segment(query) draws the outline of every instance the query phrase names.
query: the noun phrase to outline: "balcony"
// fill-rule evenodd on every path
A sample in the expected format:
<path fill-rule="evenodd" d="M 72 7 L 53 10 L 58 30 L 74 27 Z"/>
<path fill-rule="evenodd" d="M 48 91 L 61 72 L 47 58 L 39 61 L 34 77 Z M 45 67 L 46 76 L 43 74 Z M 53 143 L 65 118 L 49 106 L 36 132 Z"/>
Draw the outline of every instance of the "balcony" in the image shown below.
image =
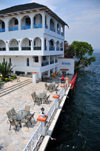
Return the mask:
<path fill-rule="evenodd" d="M 64 36 L 64 34 L 65 33 L 61 32 L 61 35 Z"/>
<path fill-rule="evenodd" d="M 52 60 L 51 59 L 50 64 L 54 64 L 54 60 Z"/>
<path fill-rule="evenodd" d="M 20 49 L 17 47 L 9 47 L 9 50 L 12 51 L 18 51 Z"/>
<path fill-rule="evenodd" d="M 17 31 L 18 29 L 18 27 L 9 27 L 9 31 Z"/>
<path fill-rule="evenodd" d="M 60 48 L 61 51 L 63 51 L 63 48 Z"/>
<path fill-rule="evenodd" d="M 45 46 L 44 49 L 47 50 L 47 46 Z"/>
<path fill-rule="evenodd" d="M 49 62 L 42 62 L 42 64 L 40 65 L 44 66 L 49 65 Z"/>
<path fill-rule="evenodd" d="M 4 47 L 0 48 L 0 51 L 6 51 L 6 49 L 7 48 Z"/>
<path fill-rule="evenodd" d="M 56 51 L 59 51 L 59 47 L 56 47 Z"/>
<path fill-rule="evenodd" d="M 0 29 L 0 32 L 5 32 L 5 29 L 1 28 L 3 29 Z"/>
<path fill-rule="evenodd" d="M 41 50 L 41 46 L 36 46 L 32 49 L 37 50 Z"/>
<path fill-rule="evenodd" d="M 22 26 L 21 29 L 23 30 L 30 29 L 32 27 L 29 25 L 24 25 L 26 26 Z"/>
<path fill-rule="evenodd" d="M 28 51 L 26 50 L 31 50 L 31 47 L 22 47 L 22 50 Z"/>
<path fill-rule="evenodd" d="M 42 24 L 34 24 L 34 28 L 42 28 Z"/>
<path fill-rule="evenodd" d="M 60 31 L 57 31 L 58 34 L 60 34 Z"/>
<path fill-rule="evenodd" d="M 55 61 L 56 64 L 58 62 L 56 58 Z"/>
<path fill-rule="evenodd" d="M 48 29 L 48 25 L 45 25 L 45 28 Z"/>
<path fill-rule="evenodd" d="M 51 46 L 49 48 L 50 52 L 51 51 L 55 50 L 55 47 Z"/>
<path fill-rule="evenodd" d="M 54 32 L 55 32 L 55 29 L 52 27 L 50 27 L 50 30 Z"/>

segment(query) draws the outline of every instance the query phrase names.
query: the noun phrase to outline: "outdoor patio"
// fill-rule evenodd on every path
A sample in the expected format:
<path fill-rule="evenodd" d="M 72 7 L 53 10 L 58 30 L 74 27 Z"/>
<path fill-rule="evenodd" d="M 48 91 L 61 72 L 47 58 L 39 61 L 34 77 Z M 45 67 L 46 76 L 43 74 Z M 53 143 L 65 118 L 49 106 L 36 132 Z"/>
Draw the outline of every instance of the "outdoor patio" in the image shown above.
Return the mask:
<path fill-rule="evenodd" d="M 45 86 L 45 82 L 41 82 L 37 83 L 32 83 L 8 94 L 4 96 L 0 97 L 0 150 L 3 151 L 22 151 L 25 147 L 27 143 L 28 143 L 34 132 L 39 124 L 36 120 L 38 116 L 41 112 L 41 107 L 43 107 L 45 108 L 45 112 L 46 114 L 54 102 L 54 100 L 52 97 L 55 92 L 51 92 L 47 91 L 47 95 L 50 95 L 49 100 L 51 100 L 52 101 L 48 104 L 43 104 L 39 105 L 35 104 L 34 106 L 34 102 L 31 95 L 34 92 L 36 92 L 36 94 L 43 93 L 45 90 L 46 92 Z M 17 111 L 24 110 L 26 105 L 30 106 L 30 111 L 31 113 L 35 112 L 35 123 L 34 120 L 32 124 L 29 128 L 23 125 L 22 124 L 22 128 L 18 128 L 18 129 L 16 132 L 13 126 L 9 132 L 9 128 L 10 124 L 7 117 L 6 112 L 13 108 Z M 4 85 L 4 88 L 7 87 L 11 86 L 17 83 L 18 83 L 17 80 L 12 81 L 14 82 L 9 82 Z M 58 78 L 53 78 L 52 82 L 53 81 L 54 81 L 58 84 L 60 82 L 60 78 L 56 77 Z M 22 77 L 21 76 L 20 81 L 23 81 L 29 79 L 31 78 Z M 50 82 L 47 82 L 47 84 L 50 84 Z M 71 76 L 68 78 L 72 78 L 72 76 Z M 59 87 L 58 89 L 60 90 L 61 88 Z"/>

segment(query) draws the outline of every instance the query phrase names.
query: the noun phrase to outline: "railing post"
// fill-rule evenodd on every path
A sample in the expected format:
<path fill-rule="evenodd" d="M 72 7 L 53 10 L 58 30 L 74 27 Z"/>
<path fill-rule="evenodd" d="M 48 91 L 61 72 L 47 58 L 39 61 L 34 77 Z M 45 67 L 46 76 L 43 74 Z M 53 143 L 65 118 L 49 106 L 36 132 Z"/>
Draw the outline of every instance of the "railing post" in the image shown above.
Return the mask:
<path fill-rule="evenodd" d="M 48 117 L 49 116 L 45 115 L 44 110 L 44 108 L 41 108 L 42 114 L 38 116 L 37 121 L 41 122 L 41 135 L 44 136 L 46 135 L 46 122 Z"/>
<path fill-rule="evenodd" d="M 65 84 L 60 85 L 61 89 L 62 87 L 62 92 L 63 94 L 61 95 L 64 95 L 65 91 Z"/>
<path fill-rule="evenodd" d="M 66 89 L 67 87 L 68 89 L 69 83 L 69 78 L 65 78 Z"/>
<path fill-rule="evenodd" d="M 59 102 L 58 102 L 60 95 L 58 95 L 57 93 L 53 95 L 53 97 L 55 100 L 55 109 L 58 109 L 59 106 Z"/>

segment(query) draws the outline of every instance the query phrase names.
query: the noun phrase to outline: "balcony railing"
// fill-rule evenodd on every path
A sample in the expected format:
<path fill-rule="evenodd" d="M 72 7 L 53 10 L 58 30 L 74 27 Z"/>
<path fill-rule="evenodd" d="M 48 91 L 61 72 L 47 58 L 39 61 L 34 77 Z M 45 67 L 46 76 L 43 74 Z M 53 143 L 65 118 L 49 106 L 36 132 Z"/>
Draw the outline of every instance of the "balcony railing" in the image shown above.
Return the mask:
<path fill-rule="evenodd" d="M 34 28 L 42 28 L 42 24 L 34 24 Z"/>
<path fill-rule="evenodd" d="M 47 50 L 47 46 L 45 46 L 44 49 Z"/>
<path fill-rule="evenodd" d="M 55 50 L 55 47 L 50 46 L 49 49 L 51 51 Z"/>
<path fill-rule="evenodd" d="M 54 60 L 52 60 L 51 59 L 50 64 L 54 64 Z"/>
<path fill-rule="evenodd" d="M 5 29 L 1 28 L 3 29 L 0 29 L 0 32 L 5 32 Z"/>
<path fill-rule="evenodd" d="M 6 51 L 6 49 L 7 48 L 4 47 L 0 48 L 0 51 Z"/>
<path fill-rule="evenodd" d="M 49 64 L 49 62 L 42 62 L 42 66 L 50 65 Z"/>
<path fill-rule="evenodd" d="M 29 25 L 25 25 L 20 28 L 23 30 L 30 29 L 32 27 Z"/>
<path fill-rule="evenodd" d="M 63 48 L 60 48 L 61 51 L 63 51 Z"/>
<path fill-rule="evenodd" d="M 59 62 L 57 61 L 59 60 L 55 59 L 55 63 Z"/>
<path fill-rule="evenodd" d="M 57 31 L 58 34 L 60 34 L 60 31 Z"/>
<path fill-rule="evenodd" d="M 48 25 L 45 25 L 45 28 L 48 29 Z"/>
<path fill-rule="evenodd" d="M 9 27 L 9 31 L 17 31 L 18 29 L 18 27 Z"/>
<path fill-rule="evenodd" d="M 52 27 L 50 27 L 50 30 L 54 32 L 55 32 L 55 29 Z"/>
<path fill-rule="evenodd" d="M 41 50 L 41 46 L 34 46 L 34 48 L 32 49 L 37 50 Z"/>
<path fill-rule="evenodd" d="M 64 36 L 64 34 L 65 33 L 61 32 L 61 35 Z"/>
<path fill-rule="evenodd" d="M 59 51 L 59 47 L 56 47 L 56 50 Z"/>
<path fill-rule="evenodd" d="M 27 50 L 25 51 L 30 50 L 31 50 L 31 49 L 30 45 L 29 47 L 22 47 L 22 50 Z"/>
<path fill-rule="evenodd" d="M 9 47 L 9 50 L 12 51 L 18 51 L 20 49 L 17 47 Z"/>

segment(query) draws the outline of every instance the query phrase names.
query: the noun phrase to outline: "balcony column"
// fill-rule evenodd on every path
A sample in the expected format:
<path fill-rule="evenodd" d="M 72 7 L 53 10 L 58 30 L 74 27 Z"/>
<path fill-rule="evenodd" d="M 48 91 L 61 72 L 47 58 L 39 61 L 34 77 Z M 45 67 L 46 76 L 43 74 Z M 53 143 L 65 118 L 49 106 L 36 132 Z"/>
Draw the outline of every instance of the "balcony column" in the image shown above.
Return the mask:
<path fill-rule="evenodd" d="M 33 51 L 33 50 L 34 44 L 33 46 L 34 42 L 32 38 L 31 40 L 31 51 Z"/>
<path fill-rule="evenodd" d="M 48 14 L 48 21 L 47 19 L 48 26 L 49 31 L 50 29 L 50 16 Z"/>
<path fill-rule="evenodd" d="M 9 51 L 9 41 L 6 41 L 6 51 Z"/>
<path fill-rule="evenodd" d="M 55 21 L 55 31 L 57 34 L 57 21 Z"/>
<path fill-rule="evenodd" d="M 18 40 L 18 43 L 19 51 L 21 51 L 21 40 Z"/>
<path fill-rule="evenodd" d="M 42 56 L 39 56 L 39 63 L 41 67 L 42 65 Z"/>
<path fill-rule="evenodd" d="M 42 52 L 44 52 L 44 38 L 42 38 Z"/>
<path fill-rule="evenodd" d="M 56 42 L 54 40 L 54 51 L 56 51 Z"/>
<path fill-rule="evenodd" d="M 18 30 L 21 30 L 21 18 L 18 18 Z"/>
<path fill-rule="evenodd" d="M 42 16 L 42 28 L 45 29 L 45 13 L 43 11 Z"/>
<path fill-rule="evenodd" d="M 49 52 L 49 40 L 47 38 L 47 49 Z"/>
<path fill-rule="evenodd" d="M 33 16 L 30 17 L 31 23 L 31 29 L 33 29 Z"/>
<path fill-rule="evenodd" d="M 49 66 L 50 64 L 50 55 L 48 58 Z"/>
<path fill-rule="evenodd" d="M 8 32 L 9 22 L 8 18 L 6 21 L 5 19 L 5 31 Z"/>

